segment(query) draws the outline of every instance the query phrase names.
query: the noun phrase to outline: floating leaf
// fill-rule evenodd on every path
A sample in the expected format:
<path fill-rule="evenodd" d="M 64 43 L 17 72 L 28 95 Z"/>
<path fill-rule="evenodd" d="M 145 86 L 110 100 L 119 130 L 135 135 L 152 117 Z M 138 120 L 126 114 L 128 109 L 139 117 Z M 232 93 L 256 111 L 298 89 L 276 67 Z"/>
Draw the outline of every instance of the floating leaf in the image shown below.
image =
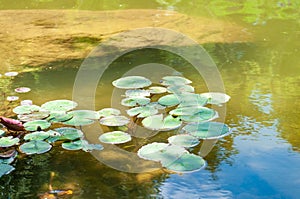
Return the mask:
<path fill-rule="evenodd" d="M 112 131 L 114 132 L 110 132 L 102 134 L 99 138 L 100 141 L 104 143 L 113 144 L 118 144 L 125 143 L 131 140 L 131 138 L 130 134 L 120 131 Z"/>
<path fill-rule="evenodd" d="M 27 134 L 24 136 L 24 140 L 44 140 L 50 136 L 49 133 L 50 132 L 38 131 L 36 132 L 35 132 Z"/>
<path fill-rule="evenodd" d="M 165 87 L 159 86 L 153 86 L 149 88 L 148 91 L 152 94 L 161 94 L 167 92 L 167 89 Z"/>
<path fill-rule="evenodd" d="M 193 115 L 185 115 L 179 116 L 182 121 L 189 122 L 197 123 L 201 122 L 205 122 L 213 120 L 219 117 L 217 112 L 216 111 L 212 109 L 207 108 L 205 109 L 204 109 L 200 112 Z"/>
<path fill-rule="evenodd" d="M 158 114 L 160 115 L 155 115 L 144 118 L 142 121 L 143 126 L 151 130 L 155 130 L 166 131 L 172 130 L 180 127 L 182 123 L 179 119 L 180 118 L 174 118 L 170 115 L 165 118 L 164 119 L 162 114 Z"/>
<path fill-rule="evenodd" d="M 27 142 L 25 143 L 20 146 L 20 151 L 27 154 L 27 155 L 36 154 L 41 154 L 49 151 L 52 147 L 50 144 L 44 141 L 40 140 L 31 140 L 33 141 Z"/>
<path fill-rule="evenodd" d="M 81 140 L 77 140 L 77 141 L 66 142 L 62 143 L 62 148 L 66 149 L 67 150 L 78 150 L 82 149 L 82 142 Z"/>
<path fill-rule="evenodd" d="M 179 94 L 187 92 L 189 93 L 193 93 L 195 90 L 193 89 L 195 88 L 190 85 L 173 85 L 168 87 L 167 86 L 167 90 L 170 94 L 171 93 Z"/>
<path fill-rule="evenodd" d="M 17 114 L 29 114 L 33 112 L 36 112 L 40 110 L 40 107 L 36 105 L 20 105 L 22 106 L 18 106 L 13 109 L 13 112 Z"/>
<path fill-rule="evenodd" d="M 73 118 L 73 115 L 69 113 L 67 113 L 63 111 L 58 111 L 60 112 L 51 112 L 50 116 L 47 118 L 47 122 L 48 121 L 52 123 L 64 122 L 69 120 Z"/>
<path fill-rule="evenodd" d="M 18 154 L 18 153 L 15 148 L 11 149 L 7 150 L 9 151 L 1 152 L 0 164 L 10 164 L 14 161 Z"/>
<path fill-rule="evenodd" d="M 153 83 L 150 80 L 144 77 L 138 76 L 127 76 L 129 77 L 124 77 L 116 80 L 112 82 L 113 85 L 118 88 L 123 89 L 134 89 L 143 88 L 151 85 Z"/>
<path fill-rule="evenodd" d="M 98 113 L 100 117 L 116 116 L 121 114 L 120 110 L 113 108 L 104 108 L 100 110 L 99 109 Z"/>
<path fill-rule="evenodd" d="M 178 107 L 184 107 L 189 106 L 187 107 L 196 106 L 203 106 L 207 104 L 207 98 L 204 97 L 199 95 L 200 94 L 188 93 L 183 93 L 177 96 L 179 97 L 180 103 Z"/>
<path fill-rule="evenodd" d="M 95 120 L 100 118 L 100 116 L 98 112 L 90 110 L 76 110 L 68 112 L 68 113 L 72 115 L 73 115 L 73 117 L 81 118 L 90 119 L 95 119 Z"/>
<path fill-rule="evenodd" d="M 167 95 L 166 95 L 160 98 L 159 97 L 158 103 L 164 106 L 174 106 L 179 104 L 180 102 L 180 101 L 177 95 L 171 94 Z"/>
<path fill-rule="evenodd" d="M 8 174 L 14 170 L 15 168 L 12 166 L 8 164 L 4 164 L 0 163 L 0 177 L 2 177 L 4 175 Z"/>
<path fill-rule="evenodd" d="M 18 72 L 7 72 L 3 75 L 10 77 L 13 77 L 18 75 Z"/>
<path fill-rule="evenodd" d="M 208 104 L 218 104 L 216 105 L 228 102 L 230 100 L 230 96 L 224 93 L 214 92 L 207 92 L 209 93 L 204 93 L 200 94 L 200 96 L 205 97 L 208 99 Z"/>
<path fill-rule="evenodd" d="M 166 108 L 165 106 L 161 105 L 157 102 L 151 102 L 145 106 L 150 107 L 152 107 L 158 110 L 162 110 Z"/>
<path fill-rule="evenodd" d="M 51 125 L 52 124 L 44 120 L 33 120 L 35 121 L 31 121 L 24 123 L 24 128 L 28 131 L 34 131 L 43 130 L 49 128 Z"/>
<path fill-rule="evenodd" d="M 20 93 L 26 93 L 30 91 L 31 91 L 31 89 L 27 87 L 18 87 L 20 88 L 16 88 L 15 91 L 15 92 Z"/>
<path fill-rule="evenodd" d="M 86 140 L 82 140 L 82 150 L 86 152 L 89 152 L 93 150 L 103 150 L 103 146 L 100 144 L 89 144 Z"/>
<path fill-rule="evenodd" d="M 62 128 L 58 128 L 54 129 L 55 131 L 59 133 L 59 136 L 58 134 L 57 140 L 74 140 L 80 138 L 84 137 L 83 136 L 83 132 L 80 130 L 75 128 L 67 127 L 60 127 Z"/>
<path fill-rule="evenodd" d="M 55 101 L 51 101 L 44 103 L 45 104 L 41 105 L 41 109 L 42 108 L 49 111 L 68 111 L 74 109 L 78 104 L 76 102 L 69 100 L 53 100 Z"/>
<path fill-rule="evenodd" d="M 158 161 L 162 163 L 166 162 L 170 163 L 173 162 L 185 153 L 189 153 L 184 148 L 179 146 L 166 144 L 164 143 L 159 143 L 155 142 L 150 144 L 149 144 L 142 147 L 138 150 L 137 155 L 142 158 L 147 160 Z"/>
<path fill-rule="evenodd" d="M 0 130 L 0 137 L 4 135 L 5 135 L 5 131 L 1 129 Z"/>
<path fill-rule="evenodd" d="M 130 121 L 127 117 L 123 116 L 111 116 L 107 117 L 100 119 L 100 124 L 107 126 L 123 126 L 129 123 Z"/>
<path fill-rule="evenodd" d="M 161 84 L 165 86 L 176 85 L 180 85 L 189 84 L 193 82 L 191 81 L 190 80 L 180 76 L 166 76 L 162 78 Z"/>
<path fill-rule="evenodd" d="M 78 117 L 74 117 L 69 120 L 62 122 L 63 124 L 75 126 L 82 126 L 89 125 L 95 122 L 94 120 L 83 118 Z"/>
<path fill-rule="evenodd" d="M 225 124 L 217 122 L 205 122 L 201 123 L 192 123 L 187 125 L 182 129 L 191 135 L 196 137 L 200 139 L 218 139 L 225 136 L 229 133 L 229 127 Z"/>
<path fill-rule="evenodd" d="M 192 136 L 188 134 L 181 134 L 179 135 L 175 135 L 168 138 L 168 142 L 172 144 L 184 147 L 193 147 L 199 144 L 200 143 L 198 139 L 193 136 Z"/>
<path fill-rule="evenodd" d="M 13 136 L 9 136 L 7 137 L 1 137 L 0 140 L 0 147 L 8 147 L 13 146 L 19 143 L 20 139 L 18 138 L 13 138 Z"/>
<path fill-rule="evenodd" d="M 19 97 L 17 96 L 7 96 L 6 100 L 7 98 L 7 101 L 15 101 L 19 100 Z"/>
<path fill-rule="evenodd" d="M 122 105 L 125 106 L 131 107 L 139 105 L 145 105 L 149 103 L 150 103 L 150 99 L 149 98 L 141 97 L 131 97 L 129 98 L 124 98 L 121 102 Z"/>
<path fill-rule="evenodd" d="M 204 159 L 201 157 L 193 154 L 185 153 L 177 159 L 171 163 L 170 164 L 168 163 L 163 164 L 163 166 L 170 170 L 177 172 L 191 172 L 199 170 L 205 167 L 206 163 Z"/>
<path fill-rule="evenodd" d="M 150 96 L 150 92 L 147 90 L 140 89 L 136 89 L 134 90 L 127 90 L 125 93 L 126 97 L 146 97 Z"/>
<path fill-rule="evenodd" d="M 49 112 L 47 111 L 41 111 L 37 112 L 33 112 L 29 114 L 25 114 L 17 115 L 18 119 L 21 121 L 25 122 L 37 120 L 41 120 L 47 118 L 49 116 Z"/>
<path fill-rule="evenodd" d="M 126 111 L 129 116 L 136 116 L 136 114 L 138 118 L 142 118 L 157 114 L 158 112 L 158 110 L 153 106 L 142 106 L 140 107 L 135 107 L 130 109 Z"/>
<path fill-rule="evenodd" d="M 33 105 L 33 104 L 32 100 L 22 100 L 20 103 L 20 105 Z"/>

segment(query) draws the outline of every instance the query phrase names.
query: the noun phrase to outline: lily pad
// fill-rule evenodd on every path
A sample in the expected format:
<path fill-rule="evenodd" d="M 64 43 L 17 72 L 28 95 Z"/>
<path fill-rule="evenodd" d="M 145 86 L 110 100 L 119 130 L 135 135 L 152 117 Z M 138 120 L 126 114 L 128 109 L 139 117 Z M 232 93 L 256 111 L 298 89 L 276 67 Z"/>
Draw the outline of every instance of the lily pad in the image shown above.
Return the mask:
<path fill-rule="evenodd" d="M 153 86 L 149 88 L 148 91 L 152 94 L 161 94 L 167 92 L 167 89 L 165 87 L 159 86 Z"/>
<path fill-rule="evenodd" d="M 73 118 L 73 115 L 69 113 L 67 113 L 64 111 L 60 111 L 58 112 L 51 112 L 51 113 L 47 119 L 47 121 L 52 122 L 50 123 L 55 123 L 64 122 L 69 120 Z"/>
<path fill-rule="evenodd" d="M 159 98 L 158 103 L 164 106 L 174 106 L 179 104 L 180 102 L 179 98 L 178 96 L 173 94 L 168 94 L 170 95 L 161 96 L 163 97 Z"/>
<path fill-rule="evenodd" d="M 86 141 L 87 140 L 82 140 L 82 150 L 86 152 L 89 152 L 93 150 L 103 150 L 103 146 L 100 144 L 91 144 Z"/>
<path fill-rule="evenodd" d="M 114 86 L 121 89 L 135 89 L 147 87 L 151 85 L 153 83 L 150 80 L 144 77 L 140 76 L 128 76 L 116 80 L 112 82 L 113 86 Z"/>
<path fill-rule="evenodd" d="M 34 131 L 43 130 L 49 128 L 51 125 L 52 124 L 44 120 L 33 120 L 35 121 L 31 121 L 24 123 L 24 128 L 28 131 Z"/>
<path fill-rule="evenodd" d="M 5 135 L 5 131 L 1 129 L 0 130 L 0 137 L 4 135 Z"/>
<path fill-rule="evenodd" d="M 13 77 L 18 75 L 20 73 L 16 72 L 6 72 L 4 75 L 8 77 Z"/>
<path fill-rule="evenodd" d="M 193 136 L 192 136 L 188 134 L 181 134 L 179 135 L 175 135 L 168 138 L 168 142 L 172 144 L 184 147 L 193 147 L 199 144 L 200 143 L 198 139 Z"/>
<path fill-rule="evenodd" d="M 31 140 L 33 141 L 27 142 L 25 143 L 20 146 L 20 151 L 27 154 L 27 155 L 36 154 L 41 154 L 49 151 L 52 147 L 50 144 L 44 141 L 40 140 Z"/>
<path fill-rule="evenodd" d="M 205 109 L 204 109 L 200 112 L 193 115 L 183 115 L 179 116 L 182 121 L 189 122 L 197 123 L 202 122 L 206 122 L 211 121 L 219 117 L 218 113 L 215 110 L 207 108 Z"/>
<path fill-rule="evenodd" d="M 179 118 L 175 118 L 170 115 L 164 118 L 162 114 L 157 114 L 159 115 L 155 115 L 144 118 L 142 121 L 143 126 L 151 130 L 167 131 L 176 129 L 180 127 L 182 123 Z"/>
<path fill-rule="evenodd" d="M 4 175 L 8 174 L 14 170 L 15 168 L 12 166 L 8 164 L 4 164 L 0 163 L 0 177 L 2 177 Z"/>
<path fill-rule="evenodd" d="M 104 108 L 100 110 L 99 109 L 98 113 L 100 117 L 116 116 L 121 114 L 120 110 L 113 108 Z"/>
<path fill-rule="evenodd" d="M 41 104 L 41 109 L 42 108 L 49 111 L 68 111 L 74 109 L 78 104 L 76 102 L 69 100 L 55 100 L 47 102 L 42 105 Z"/>
<path fill-rule="evenodd" d="M 104 143 L 113 144 L 119 144 L 128 142 L 132 139 L 131 138 L 130 134 L 120 131 L 112 131 L 114 132 L 110 132 L 102 134 L 99 138 L 100 141 Z"/>
<path fill-rule="evenodd" d="M 31 89 L 27 87 L 18 87 L 20 88 L 16 88 L 15 91 L 15 92 L 20 93 L 26 93 L 31 91 Z"/>
<path fill-rule="evenodd" d="M 133 90 L 127 90 L 125 93 L 126 97 L 146 97 L 150 96 L 150 92 L 147 90 L 139 89 L 135 89 Z"/>
<path fill-rule="evenodd" d="M 88 119 L 95 119 L 95 120 L 100 118 L 100 116 L 98 112 L 90 110 L 76 110 L 68 112 L 69 114 L 73 115 L 73 117 Z"/>
<path fill-rule="evenodd" d="M 29 114 L 23 114 L 17 115 L 18 119 L 21 121 L 25 122 L 37 120 L 42 120 L 48 117 L 49 116 L 49 112 L 47 111 L 41 111 L 37 112 L 33 112 Z"/>
<path fill-rule="evenodd" d="M 0 147 L 8 147 L 13 146 L 19 143 L 20 139 L 18 138 L 13 138 L 13 136 L 9 136 L 7 137 L 1 137 L 0 140 Z"/>
<path fill-rule="evenodd" d="M 64 124 L 74 126 L 82 126 L 89 125 L 95 122 L 94 120 L 84 118 L 74 117 L 73 118 L 67 121 L 61 122 Z"/>
<path fill-rule="evenodd" d="M 149 98 L 143 97 L 128 97 L 130 98 L 126 98 L 122 99 L 121 104 L 124 106 L 132 107 L 134 106 L 141 105 L 145 105 L 149 103 L 150 103 L 151 100 Z"/>
<path fill-rule="evenodd" d="M 185 153 L 177 159 L 171 163 L 170 164 L 168 163 L 163 164 L 163 166 L 170 170 L 177 172 L 181 172 L 182 173 L 187 172 L 191 172 L 199 170 L 205 167 L 206 165 L 206 161 L 201 157 L 193 154 Z"/>
<path fill-rule="evenodd" d="M 0 164 L 10 164 L 14 161 L 18 154 L 18 153 L 15 148 L 11 149 L 7 150 L 9 151 L 1 152 Z"/>
<path fill-rule="evenodd" d="M 129 123 L 130 121 L 127 117 L 123 116 L 111 116 L 107 117 L 100 119 L 100 124 L 107 126 L 123 126 Z"/>
<path fill-rule="evenodd" d="M 199 95 L 208 99 L 208 104 L 216 104 L 216 105 L 225 103 L 229 101 L 230 100 L 230 96 L 224 93 L 214 92 L 210 92 L 206 93 L 203 93 Z"/>
<path fill-rule="evenodd" d="M 166 76 L 162 78 L 161 84 L 165 86 L 176 85 L 181 85 L 188 84 L 192 83 L 192 81 L 183 77 L 179 76 Z"/>
<path fill-rule="evenodd" d="M 81 140 L 77 140 L 77 141 L 66 142 L 62 143 L 62 148 L 66 149 L 67 150 L 78 150 L 82 149 L 82 142 Z"/>
<path fill-rule="evenodd" d="M 149 106 L 145 105 L 147 106 L 135 107 L 130 109 L 126 111 L 128 115 L 132 117 L 132 116 L 136 116 L 136 114 L 138 118 L 144 118 L 149 116 L 154 115 L 158 113 L 158 110 L 154 107 L 156 106 Z"/>
<path fill-rule="evenodd" d="M 184 148 L 179 146 L 167 144 L 165 143 L 159 143 L 156 142 L 145 145 L 138 150 L 137 154 L 139 157 L 147 160 L 158 161 L 162 163 L 164 162 L 168 162 L 170 163 L 175 161 L 179 157 L 185 153 L 189 153 Z"/>
<path fill-rule="evenodd" d="M 40 110 L 40 107 L 36 105 L 20 105 L 22 106 L 18 106 L 13 109 L 13 112 L 17 114 L 29 114 L 33 112 L 36 112 Z"/>
<path fill-rule="evenodd" d="M 203 106 L 207 104 L 207 98 L 199 95 L 200 94 L 188 93 L 181 93 L 178 97 L 180 101 L 180 103 L 178 107 L 184 107 L 199 106 Z"/>
<path fill-rule="evenodd" d="M 6 100 L 7 98 L 7 101 L 15 101 L 19 100 L 19 97 L 17 96 L 7 96 Z"/>
<path fill-rule="evenodd" d="M 50 135 L 49 136 L 49 132 L 39 131 L 31 133 L 25 135 L 24 138 L 24 140 L 43 140 L 47 139 Z"/>
<path fill-rule="evenodd" d="M 74 140 L 80 138 L 84 137 L 83 136 L 83 132 L 80 130 L 75 128 L 67 127 L 60 127 L 62 128 L 58 128 L 54 129 L 55 131 L 59 133 L 57 140 Z"/>
<path fill-rule="evenodd" d="M 202 123 L 192 123 L 187 125 L 183 127 L 183 130 L 189 134 L 196 137 L 200 139 L 218 139 L 225 136 L 229 134 L 230 130 L 228 126 L 225 124 L 217 122 L 204 122 Z"/>
<path fill-rule="evenodd" d="M 193 86 L 189 85 L 173 85 L 168 87 L 167 86 L 167 90 L 169 93 L 173 93 L 178 94 L 186 92 L 190 93 L 194 93 L 194 91 L 195 91 Z"/>

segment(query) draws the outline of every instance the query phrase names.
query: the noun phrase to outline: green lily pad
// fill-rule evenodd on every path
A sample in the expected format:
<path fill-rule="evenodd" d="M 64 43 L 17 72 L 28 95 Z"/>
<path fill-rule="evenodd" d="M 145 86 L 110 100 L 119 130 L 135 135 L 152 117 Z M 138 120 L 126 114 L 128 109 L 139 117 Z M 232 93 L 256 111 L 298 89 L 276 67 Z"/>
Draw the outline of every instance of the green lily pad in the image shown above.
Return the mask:
<path fill-rule="evenodd" d="M 152 94 L 161 94 L 167 92 L 167 89 L 165 87 L 159 86 L 153 86 L 149 88 L 148 91 Z"/>
<path fill-rule="evenodd" d="M 60 127 L 62 128 L 57 128 L 53 130 L 59 133 L 59 135 L 57 135 L 57 140 L 74 140 L 80 138 L 82 138 L 84 134 L 83 133 L 81 130 L 75 128 L 67 127 Z"/>
<path fill-rule="evenodd" d="M 62 143 L 62 148 L 66 149 L 67 150 L 78 150 L 82 149 L 82 142 L 81 140 L 77 140 L 77 141 L 66 142 Z"/>
<path fill-rule="evenodd" d="M 176 85 L 181 85 L 188 84 L 192 83 L 192 81 L 183 77 L 179 76 L 166 76 L 162 78 L 161 84 L 165 86 Z"/>
<path fill-rule="evenodd" d="M 68 111 L 74 109 L 78 104 L 76 102 L 69 100 L 55 100 L 47 102 L 42 105 L 41 104 L 41 109 L 42 108 L 49 111 Z"/>
<path fill-rule="evenodd" d="M 149 116 L 154 115 L 158 113 L 158 110 L 153 106 L 149 106 L 145 105 L 147 106 L 135 107 L 130 109 L 126 111 L 128 115 L 132 117 L 132 116 L 136 116 L 136 114 L 138 118 L 144 118 Z"/>
<path fill-rule="evenodd" d="M 153 83 L 150 80 L 144 77 L 140 76 L 128 76 L 126 77 L 120 78 L 112 82 L 113 86 L 114 86 L 121 89 L 135 89 L 147 87 L 151 85 Z"/>
<path fill-rule="evenodd" d="M 166 108 L 165 106 L 161 105 L 157 102 L 151 102 L 145 106 L 150 107 L 152 107 L 158 110 L 162 110 Z"/>
<path fill-rule="evenodd" d="M 100 116 L 98 112 L 90 110 L 76 110 L 68 112 L 70 114 L 74 116 L 72 117 L 82 118 L 89 119 L 93 119 L 95 120 L 100 118 Z"/>
<path fill-rule="evenodd" d="M 170 170 L 177 172 L 182 172 L 180 173 L 188 172 L 192 172 L 197 171 L 205 167 L 206 166 L 206 162 L 202 157 L 192 154 L 186 153 L 184 154 L 174 161 L 170 163 L 166 162 L 168 163 L 163 164 L 163 166 Z"/>
<path fill-rule="evenodd" d="M 36 154 L 41 154 L 49 151 L 52 147 L 49 143 L 46 142 L 41 140 L 32 140 L 29 142 L 27 142 L 21 145 L 20 147 L 20 151 L 27 154 L 27 155 Z"/>
<path fill-rule="evenodd" d="M 216 104 L 216 105 L 225 103 L 229 101 L 230 100 L 230 96 L 224 93 L 214 92 L 210 92 L 206 93 L 203 93 L 199 95 L 208 99 L 208 104 Z"/>
<path fill-rule="evenodd" d="M 179 98 L 178 96 L 173 94 L 168 94 L 170 95 L 161 96 L 163 97 L 159 98 L 158 103 L 164 106 L 174 106 L 179 104 L 180 102 Z"/>
<path fill-rule="evenodd" d="M 49 116 L 49 112 L 47 111 L 41 111 L 37 112 L 33 112 L 29 114 L 23 114 L 17 115 L 18 119 L 21 121 L 25 122 L 37 120 L 42 120 L 48 117 Z"/>
<path fill-rule="evenodd" d="M 85 118 L 77 117 L 72 117 L 71 119 L 63 122 L 62 123 L 67 125 L 76 126 L 82 126 L 89 125 L 95 122 L 94 120 Z"/>
<path fill-rule="evenodd" d="M 171 144 L 172 144 L 184 147 L 193 147 L 199 144 L 201 142 L 198 139 L 193 136 L 192 136 L 188 134 L 182 134 L 178 135 L 175 135 L 168 138 L 168 142 Z"/>
<path fill-rule="evenodd" d="M 121 104 L 124 106 L 132 107 L 134 106 L 141 105 L 145 105 L 149 103 L 150 103 L 151 100 L 149 98 L 141 97 L 129 97 L 131 98 L 126 98 L 122 99 Z"/>
<path fill-rule="evenodd" d="M 173 93 L 178 94 L 187 92 L 190 93 L 194 93 L 194 91 L 195 91 L 193 86 L 189 85 L 173 85 L 168 87 L 167 86 L 167 90 L 169 93 Z"/>
<path fill-rule="evenodd" d="M 121 111 L 117 109 L 113 108 L 104 108 L 100 110 L 99 109 L 98 113 L 100 117 L 116 116 L 121 114 Z"/>
<path fill-rule="evenodd" d="M 111 116 L 107 117 L 100 119 L 100 124 L 107 126 L 123 126 L 129 123 L 130 121 L 127 117 L 123 116 Z"/>
<path fill-rule="evenodd" d="M 217 112 L 216 111 L 212 109 L 206 108 L 206 110 L 204 109 L 200 112 L 193 115 L 183 115 L 179 116 L 182 121 L 189 122 L 197 123 L 202 122 L 206 122 L 211 121 L 219 117 Z"/>
<path fill-rule="evenodd" d="M 8 164 L 4 164 L 0 163 L 0 178 L 4 175 L 8 174 L 14 170 L 15 168 L 12 166 Z"/>
<path fill-rule="evenodd" d="M 0 137 L 4 135 L 5 135 L 6 132 L 4 130 L 0 129 Z"/>
<path fill-rule="evenodd" d="M 181 93 L 178 97 L 180 101 L 180 103 L 178 107 L 184 107 L 199 106 L 203 106 L 207 104 L 207 98 L 204 97 L 199 95 L 200 94 L 188 93 Z"/>
<path fill-rule="evenodd" d="M 13 109 L 13 112 L 17 114 L 29 114 L 33 112 L 36 112 L 40 110 L 40 107 L 36 105 L 20 105 L 22 106 L 18 106 Z"/>
<path fill-rule="evenodd" d="M 230 130 L 228 126 L 225 124 L 217 122 L 204 122 L 202 123 L 192 123 L 187 125 L 183 127 L 183 130 L 189 134 L 196 137 L 200 139 L 218 139 L 225 136 L 229 134 Z"/>
<path fill-rule="evenodd" d="M 150 92 L 147 90 L 139 89 L 135 89 L 133 90 L 127 90 L 125 93 L 126 97 L 148 97 L 150 96 Z"/>
<path fill-rule="evenodd" d="M 165 143 L 159 143 L 155 142 L 146 145 L 142 147 L 138 150 L 137 154 L 139 157 L 147 160 L 158 161 L 162 163 L 165 162 L 174 162 L 179 157 L 185 153 L 188 153 L 188 151 L 182 147 L 174 145 L 170 145 Z"/>
<path fill-rule="evenodd" d="M 49 133 L 50 132 L 38 131 L 36 132 L 35 132 L 27 134 L 24 136 L 24 140 L 44 140 L 50 136 Z"/>
<path fill-rule="evenodd" d="M 64 111 L 60 111 L 58 112 L 51 112 L 51 113 L 47 119 L 47 121 L 52 122 L 50 123 L 55 123 L 64 122 L 69 120 L 73 118 L 73 115 L 69 113 L 67 113 Z"/>
<path fill-rule="evenodd" d="M 52 124 L 44 120 L 33 120 L 35 121 L 31 121 L 24 123 L 24 128 L 28 131 L 38 131 L 39 129 L 43 130 L 49 128 L 51 125 Z"/>
<path fill-rule="evenodd" d="M 100 141 L 104 143 L 113 144 L 119 144 L 128 142 L 132 139 L 131 138 L 130 134 L 120 131 L 112 131 L 114 132 L 110 132 L 102 134 L 99 138 Z"/>
<path fill-rule="evenodd" d="M 142 121 L 143 126 L 151 130 L 167 131 L 176 129 L 180 127 L 182 123 L 179 118 L 175 118 L 170 115 L 164 118 L 162 114 L 157 114 L 159 115 L 155 115 L 144 118 Z"/>
<path fill-rule="evenodd" d="M 18 138 L 13 138 L 13 136 L 9 136 L 7 137 L 1 137 L 0 140 L 0 147 L 8 147 L 13 146 L 19 143 L 20 139 Z"/>

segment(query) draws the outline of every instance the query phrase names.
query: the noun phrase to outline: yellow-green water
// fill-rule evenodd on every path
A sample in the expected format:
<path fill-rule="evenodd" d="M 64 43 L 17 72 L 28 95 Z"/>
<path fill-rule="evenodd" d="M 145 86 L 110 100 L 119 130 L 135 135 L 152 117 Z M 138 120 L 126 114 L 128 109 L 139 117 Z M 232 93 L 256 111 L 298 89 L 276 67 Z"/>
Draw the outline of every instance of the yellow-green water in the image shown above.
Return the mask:
<path fill-rule="evenodd" d="M 243 26 L 245 33 L 252 35 L 248 41 L 219 42 L 210 42 L 201 44 L 214 60 L 222 76 L 226 91 L 232 98 L 227 105 L 226 123 L 232 128 L 232 134 L 220 140 L 206 158 L 207 168 L 197 172 L 180 175 L 157 172 L 153 174 L 130 174 L 115 170 L 99 162 L 88 153 L 63 151 L 58 147 L 46 154 L 21 158 L 14 163 L 16 170 L 0 179 L 1 198 L 34 198 L 40 193 L 46 192 L 51 170 L 56 173 L 53 183 L 54 187 L 74 190 L 73 198 L 297 198 L 300 194 L 299 189 L 300 153 L 300 108 L 300 47 L 299 40 L 300 35 L 299 16 L 297 12 L 300 8 L 298 1 L 271 1 L 265 2 L 251 1 L 255 6 L 249 1 L 243 1 L 239 3 L 230 3 L 226 1 L 73 1 L 32 1 L 28 2 L 18 1 L 10 2 L 0 1 L 0 9 L 71 9 L 102 10 L 145 9 L 165 9 L 177 11 L 192 16 L 202 16 L 213 19 L 218 19 Z M 61 98 L 71 99 L 73 86 L 77 71 L 85 57 L 81 59 L 68 59 L 60 60 L 48 66 L 58 65 L 66 67 L 45 67 L 41 70 L 25 72 L 14 78 L 2 80 L 1 89 L 8 93 L 15 87 L 28 86 L 32 88 L 32 92 L 20 95 L 22 99 L 31 99 L 39 105 L 49 100 Z M 151 62 L 162 62 L 173 67 L 183 75 L 197 81 L 193 71 L 182 60 L 154 51 L 150 53 L 146 51 L 126 56 L 116 61 L 107 72 L 97 91 L 96 104 L 97 109 L 109 106 L 112 89 L 110 82 L 135 65 Z M 202 81 L 195 85 L 197 92 L 206 91 Z"/>

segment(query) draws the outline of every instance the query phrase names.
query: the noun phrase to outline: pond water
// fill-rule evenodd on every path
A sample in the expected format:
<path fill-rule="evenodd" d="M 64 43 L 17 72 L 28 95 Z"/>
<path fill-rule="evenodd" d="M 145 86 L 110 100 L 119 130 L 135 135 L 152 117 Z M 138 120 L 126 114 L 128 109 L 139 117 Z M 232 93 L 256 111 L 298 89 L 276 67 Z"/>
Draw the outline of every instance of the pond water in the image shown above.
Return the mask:
<path fill-rule="evenodd" d="M 300 4 L 296 1 L 272 1 L 258 5 L 258 1 L 246 1 L 231 3 L 227 1 L 182 1 L 178 0 L 168 1 L 161 0 L 153 1 L 85 1 L 33 0 L 28 2 L 20 1 L 0 1 L 0 9 L 67 9 L 100 10 L 143 9 L 172 10 L 192 16 L 201 16 L 238 24 L 244 27 L 246 32 L 252 36 L 250 41 L 219 42 L 202 43 L 202 45 L 215 62 L 222 76 L 227 94 L 232 97 L 227 105 L 226 122 L 232 129 L 232 134 L 219 140 L 213 149 L 205 158 L 208 167 L 196 172 L 184 174 L 173 174 L 161 170 L 151 173 L 133 174 L 119 171 L 109 167 L 95 159 L 91 154 L 79 151 L 73 152 L 62 150 L 57 146 L 46 154 L 21 157 L 14 163 L 16 170 L 0 179 L 0 198 L 36 198 L 38 194 L 47 192 L 50 172 L 55 172 L 53 186 L 62 189 L 70 189 L 74 191 L 72 198 L 210 198 L 299 198 L 300 192 L 300 56 L 300 31 L 299 14 Z M 20 95 L 21 99 L 32 99 L 37 106 L 52 99 L 72 99 L 73 85 L 82 59 L 57 60 L 57 62 L 44 64 L 39 70 L 23 72 L 18 76 L 11 79 L 1 79 L 1 91 L 8 93 L 16 87 L 29 86 L 33 91 Z M 96 110 L 110 106 L 113 89 L 111 82 L 133 67 L 151 62 L 165 64 L 175 69 L 184 76 L 192 80 L 197 92 L 207 92 L 204 83 L 186 61 L 162 51 L 147 49 L 124 55 L 113 62 L 99 83 L 96 98 Z M 9 104 L 2 98 L 2 114 L 10 115 L 10 110 L 16 103 Z M 154 140 L 164 139 L 166 135 L 158 135 Z M 155 76 L 163 75 L 154 71 Z M 10 69 L 20 69 L 11 65 Z M 63 67 L 51 67 L 56 64 Z M 2 74 L 7 71 L 1 69 Z"/>

